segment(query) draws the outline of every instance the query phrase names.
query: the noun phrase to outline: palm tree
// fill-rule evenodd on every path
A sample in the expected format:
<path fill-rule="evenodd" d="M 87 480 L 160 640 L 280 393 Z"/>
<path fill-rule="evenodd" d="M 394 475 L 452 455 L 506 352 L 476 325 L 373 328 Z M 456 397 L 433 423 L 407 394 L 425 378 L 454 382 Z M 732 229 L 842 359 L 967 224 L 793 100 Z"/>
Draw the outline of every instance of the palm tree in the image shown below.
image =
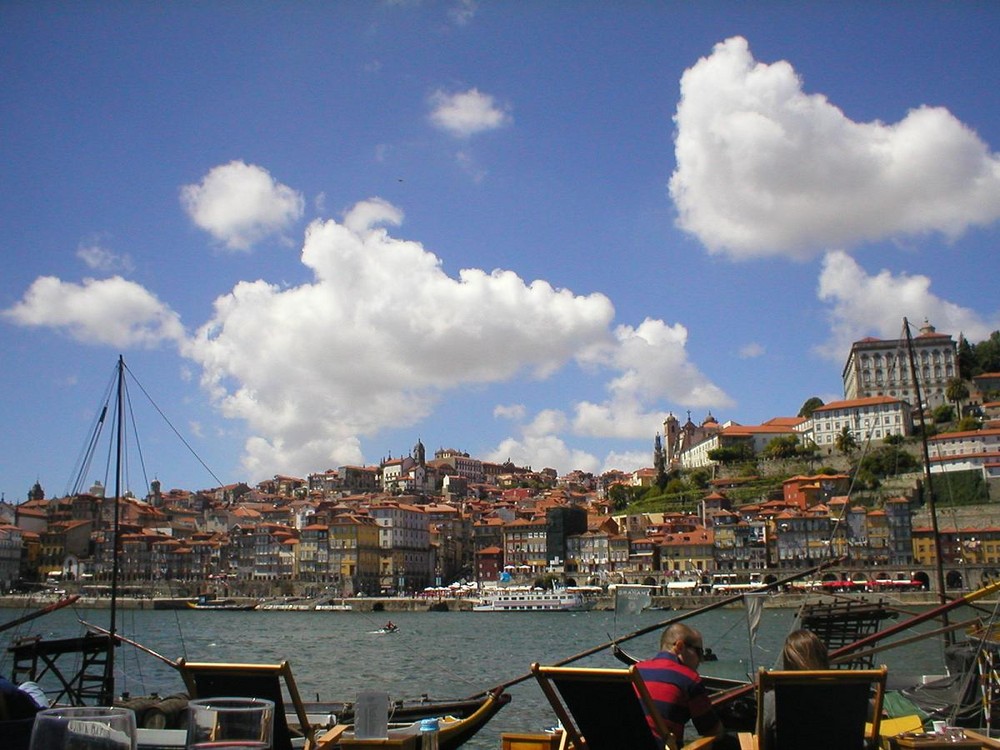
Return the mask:
<path fill-rule="evenodd" d="M 964 381 L 960 378 L 954 378 L 947 383 L 945 394 L 947 399 L 956 404 L 959 420 L 963 415 L 961 403 L 968 399 L 970 394 L 969 390 Z"/>
<path fill-rule="evenodd" d="M 845 425 L 837 435 L 835 441 L 835 447 L 848 458 L 858 447 L 858 442 L 849 426 Z"/>

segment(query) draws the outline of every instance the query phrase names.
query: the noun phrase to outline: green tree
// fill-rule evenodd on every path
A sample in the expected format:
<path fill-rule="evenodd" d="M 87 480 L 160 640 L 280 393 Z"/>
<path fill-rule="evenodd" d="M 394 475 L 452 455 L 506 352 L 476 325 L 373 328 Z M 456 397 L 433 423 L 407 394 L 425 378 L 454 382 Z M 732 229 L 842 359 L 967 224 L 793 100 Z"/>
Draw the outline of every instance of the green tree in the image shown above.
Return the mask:
<path fill-rule="evenodd" d="M 709 451 L 707 455 L 710 460 L 725 464 L 731 464 L 750 459 L 753 457 L 752 447 L 745 443 L 731 446 L 717 448 Z"/>
<path fill-rule="evenodd" d="M 935 407 L 932 413 L 934 424 L 940 424 L 950 422 L 954 420 L 954 411 L 952 407 L 946 404 L 942 404 L 936 407 Z"/>
<path fill-rule="evenodd" d="M 821 398 L 813 396 L 805 401 L 798 413 L 798 417 L 810 418 L 816 409 L 825 405 Z"/>
<path fill-rule="evenodd" d="M 1000 371 L 1000 331 L 994 331 L 989 338 L 971 347 L 973 352 L 972 363 L 968 377 L 988 372 L 995 372 Z M 962 363 L 960 359 L 960 367 Z"/>
<path fill-rule="evenodd" d="M 797 437 L 793 435 L 787 436 L 779 436 L 769 441 L 762 451 L 763 457 L 769 459 L 785 459 L 795 457 L 799 452 L 799 442 Z"/>
<path fill-rule="evenodd" d="M 627 486 L 620 484 L 614 484 L 609 488 L 608 493 L 609 499 L 612 501 L 613 507 L 616 511 L 622 511 L 626 509 L 630 498 Z"/>
<path fill-rule="evenodd" d="M 668 482 L 666 467 L 666 459 L 660 435 L 657 432 L 654 443 L 654 468 L 656 473 L 655 483 L 658 489 L 662 492 Z"/>
<path fill-rule="evenodd" d="M 846 424 L 835 437 L 835 448 L 839 451 L 846 457 L 850 457 L 858 447 L 858 441 L 851 430 Z"/>
<path fill-rule="evenodd" d="M 960 378 L 953 378 L 948 383 L 946 387 L 945 394 L 947 399 L 956 405 L 957 411 L 959 418 L 963 417 L 962 403 L 968 399 L 970 394 L 966 383 Z"/>
<path fill-rule="evenodd" d="M 913 471 L 919 465 L 917 461 L 910 453 L 895 446 L 881 446 L 868 453 L 862 460 L 859 467 L 860 472 L 869 474 L 875 477 L 880 478 Z"/>
<path fill-rule="evenodd" d="M 972 379 L 976 363 L 976 357 L 974 348 L 964 336 L 960 334 L 959 340 L 957 346 L 957 360 L 960 378 L 967 380 Z"/>
<path fill-rule="evenodd" d="M 699 467 L 690 471 L 687 478 L 689 483 L 696 488 L 703 489 L 707 488 L 712 476 L 710 471 L 703 467 Z"/>
<path fill-rule="evenodd" d="M 980 420 L 975 417 L 970 415 L 959 420 L 956 425 L 956 430 L 961 432 L 981 430 L 982 426 Z"/>
<path fill-rule="evenodd" d="M 688 491 L 689 487 L 687 482 L 680 478 L 673 478 L 668 481 L 666 485 L 664 494 L 671 495 L 681 495 Z"/>

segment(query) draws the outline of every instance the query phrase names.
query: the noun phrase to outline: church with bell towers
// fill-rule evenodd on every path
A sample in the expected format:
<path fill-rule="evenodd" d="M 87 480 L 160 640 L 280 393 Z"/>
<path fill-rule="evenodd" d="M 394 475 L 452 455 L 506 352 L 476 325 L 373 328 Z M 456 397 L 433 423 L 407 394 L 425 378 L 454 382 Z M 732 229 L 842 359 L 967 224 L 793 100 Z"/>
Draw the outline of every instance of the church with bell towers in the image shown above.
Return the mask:
<path fill-rule="evenodd" d="M 677 417 L 670 412 L 663 423 L 663 448 L 668 469 L 680 467 L 680 458 L 682 453 L 693 446 L 718 433 L 723 428 L 710 412 L 700 425 L 696 425 L 691 418 L 691 412 L 687 411 L 687 421 L 682 425 Z"/>

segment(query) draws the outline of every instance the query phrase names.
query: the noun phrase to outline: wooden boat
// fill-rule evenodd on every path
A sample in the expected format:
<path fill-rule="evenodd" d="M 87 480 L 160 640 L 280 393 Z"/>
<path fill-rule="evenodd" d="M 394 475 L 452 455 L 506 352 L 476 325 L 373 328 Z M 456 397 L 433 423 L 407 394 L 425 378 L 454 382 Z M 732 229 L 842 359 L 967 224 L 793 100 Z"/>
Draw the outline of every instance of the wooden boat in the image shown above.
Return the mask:
<path fill-rule="evenodd" d="M 214 599 L 206 597 L 200 597 L 196 602 L 187 602 L 187 606 L 191 609 L 199 610 L 222 611 L 248 611 L 256 609 L 257 604 L 253 603 L 238 602 L 230 599 Z"/>
<path fill-rule="evenodd" d="M 418 733 L 421 718 L 440 718 L 439 750 L 452 750 L 461 746 L 478 733 L 510 700 L 510 696 L 501 690 L 487 692 L 475 699 L 449 700 L 437 701 L 426 699 L 411 701 L 395 701 L 389 706 L 393 721 L 389 727 L 389 737 L 394 740 Z M 183 721 L 187 700 L 185 696 L 169 696 L 157 701 L 141 698 L 132 700 L 128 706 L 136 710 L 138 723 L 143 735 L 154 736 L 162 743 L 183 749 L 185 736 Z M 306 702 L 304 706 L 312 726 L 319 729 L 316 736 L 321 736 L 325 730 L 338 726 L 343 730 L 342 737 L 353 739 L 354 704 L 334 702 Z M 294 705 L 286 704 L 285 711 L 290 728 L 297 729 L 299 723 Z M 336 717 L 337 725 L 329 725 L 330 717 Z"/>
<path fill-rule="evenodd" d="M 420 719 L 433 717 L 440 718 L 439 741 L 439 750 L 453 750 L 460 747 L 469 740 L 493 718 L 499 710 L 510 702 L 510 696 L 499 688 L 484 694 L 478 698 L 452 702 L 398 703 L 390 708 L 394 720 L 388 731 L 390 740 L 418 734 Z M 348 725 L 342 737 L 353 738 L 353 732 L 349 722 L 353 721 L 353 706 L 340 717 L 340 723 Z"/>

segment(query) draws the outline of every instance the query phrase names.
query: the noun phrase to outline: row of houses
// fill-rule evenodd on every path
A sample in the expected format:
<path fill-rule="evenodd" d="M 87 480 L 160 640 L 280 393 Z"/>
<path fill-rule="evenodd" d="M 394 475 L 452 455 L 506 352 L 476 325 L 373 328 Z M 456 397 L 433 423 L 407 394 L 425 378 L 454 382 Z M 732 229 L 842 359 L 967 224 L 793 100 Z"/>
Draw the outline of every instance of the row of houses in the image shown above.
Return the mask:
<path fill-rule="evenodd" d="M 159 505 L 129 497 L 120 502 L 119 579 L 125 583 L 191 582 L 201 585 L 271 584 L 282 581 L 314 583 L 339 595 L 408 593 L 458 580 L 497 581 L 505 574 L 532 579 L 545 574 L 598 584 L 650 578 L 667 581 L 713 571 L 742 572 L 809 567 L 834 555 L 853 565 L 898 567 L 932 562 L 927 530 L 912 528 L 910 499 L 899 497 L 874 510 L 849 504 L 847 475 L 794 476 L 783 483 L 783 498 L 733 507 L 723 490 L 711 491 L 700 501 L 698 514 L 613 514 L 594 492 L 507 490 L 490 499 L 445 502 L 420 496 L 358 495 L 327 501 L 287 498 L 282 502 L 216 501 L 226 493 L 187 496 L 188 505 Z M 113 500 L 90 494 L 52 500 L 34 499 L 16 507 L 14 523 L 0 526 L 0 581 L 8 588 L 21 578 L 109 581 L 114 560 Z M 982 529 L 959 536 L 945 547 L 948 558 L 1000 563 L 1000 534 Z"/>

